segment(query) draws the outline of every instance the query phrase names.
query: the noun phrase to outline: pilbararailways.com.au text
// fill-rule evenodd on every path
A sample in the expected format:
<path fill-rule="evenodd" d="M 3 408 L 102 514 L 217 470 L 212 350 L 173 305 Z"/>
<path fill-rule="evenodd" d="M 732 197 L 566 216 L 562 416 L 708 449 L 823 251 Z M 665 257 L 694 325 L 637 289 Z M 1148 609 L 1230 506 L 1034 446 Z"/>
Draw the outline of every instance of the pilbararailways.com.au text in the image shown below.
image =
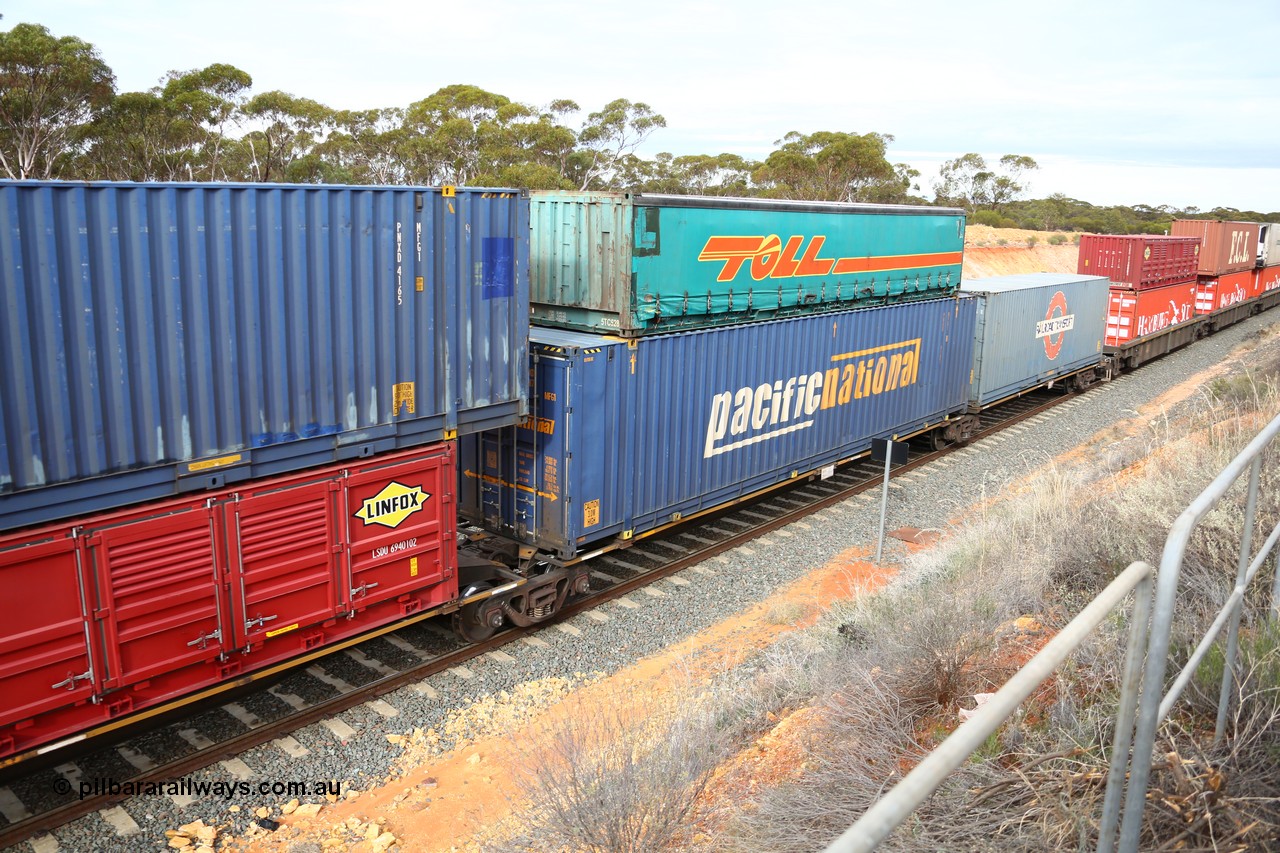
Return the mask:
<path fill-rule="evenodd" d="M 70 794 L 76 790 L 80 799 L 91 796 L 181 796 L 230 800 L 236 797 L 269 796 L 305 797 L 310 796 L 341 796 L 341 782 L 333 780 L 305 781 L 269 781 L 255 782 L 239 780 L 227 781 L 196 780 L 185 778 L 169 781 L 118 781 L 110 779 L 80 779 L 74 783 L 65 779 L 58 779 L 53 786 L 59 794 Z"/>

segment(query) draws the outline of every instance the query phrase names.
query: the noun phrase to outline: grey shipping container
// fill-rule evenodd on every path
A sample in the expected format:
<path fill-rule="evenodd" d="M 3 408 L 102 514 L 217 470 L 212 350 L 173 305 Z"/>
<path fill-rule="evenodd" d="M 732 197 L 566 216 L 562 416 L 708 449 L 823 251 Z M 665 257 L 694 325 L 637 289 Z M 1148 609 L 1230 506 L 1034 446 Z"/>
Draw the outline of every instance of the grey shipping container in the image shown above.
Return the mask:
<path fill-rule="evenodd" d="M 514 423 L 527 413 L 528 200 L 521 191 L 275 185 L 0 182 L 0 525 L 3 529 L 441 440 L 457 433 Z"/>
<path fill-rule="evenodd" d="M 986 406 L 1101 361 L 1111 281 L 1103 276 L 1039 273 L 966 280 L 962 285 L 961 292 L 974 295 L 979 300 L 969 400 L 977 406 Z"/>
<path fill-rule="evenodd" d="M 609 547 L 867 451 L 874 438 L 912 435 L 966 411 L 976 300 L 950 298 L 625 340 L 565 330 L 532 329 L 533 417 L 520 426 L 469 436 L 459 441 L 460 511 L 492 531 L 566 559 L 596 548 Z"/>
<path fill-rule="evenodd" d="M 1272 223 L 1259 223 L 1260 231 L 1256 266 L 1261 267 L 1280 265 L 1280 224 Z"/>

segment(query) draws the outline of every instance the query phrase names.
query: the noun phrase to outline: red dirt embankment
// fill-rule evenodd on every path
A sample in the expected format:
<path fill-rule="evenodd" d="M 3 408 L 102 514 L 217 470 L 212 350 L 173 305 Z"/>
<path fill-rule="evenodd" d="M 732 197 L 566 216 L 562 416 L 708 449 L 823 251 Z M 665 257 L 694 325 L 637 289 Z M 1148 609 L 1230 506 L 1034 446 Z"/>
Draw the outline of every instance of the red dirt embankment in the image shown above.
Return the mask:
<path fill-rule="evenodd" d="M 1073 273 L 1077 271 L 1078 248 L 1074 243 L 1074 235 L 1063 234 L 1067 242 L 1057 246 L 1048 244 L 1053 233 L 1011 229 L 999 229 L 978 225 L 970 225 L 966 231 L 963 279 L 976 279 L 1004 275 L 1041 272 Z"/>

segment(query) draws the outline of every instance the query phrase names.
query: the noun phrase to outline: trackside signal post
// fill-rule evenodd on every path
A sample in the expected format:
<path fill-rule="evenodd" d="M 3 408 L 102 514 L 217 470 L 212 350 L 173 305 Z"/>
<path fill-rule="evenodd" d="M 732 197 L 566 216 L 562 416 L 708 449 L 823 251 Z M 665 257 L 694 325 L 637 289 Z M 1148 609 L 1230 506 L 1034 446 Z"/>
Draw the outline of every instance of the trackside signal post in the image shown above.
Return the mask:
<path fill-rule="evenodd" d="M 903 442 L 895 442 L 890 439 L 872 439 L 871 452 L 871 461 L 879 461 L 883 460 L 885 464 L 879 528 L 875 561 L 877 565 L 881 562 L 883 547 L 883 542 L 887 511 L 887 504 L 891 464 L 905 464 L 908 460 L 908 445 Z"/>

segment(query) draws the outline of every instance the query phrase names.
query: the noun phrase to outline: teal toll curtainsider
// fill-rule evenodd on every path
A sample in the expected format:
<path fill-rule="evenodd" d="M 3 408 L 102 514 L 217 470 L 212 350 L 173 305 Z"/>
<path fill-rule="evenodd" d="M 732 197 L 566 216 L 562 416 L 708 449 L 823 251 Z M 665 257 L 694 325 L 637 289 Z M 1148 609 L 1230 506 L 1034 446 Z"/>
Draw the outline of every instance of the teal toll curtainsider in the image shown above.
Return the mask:
<path fill-rule="evenodd" d="M 531 192 L 531 314 L 534 324 L 632 336 L 769 319 L 951 295 L 960 285 L 965 222 L 963 211 L 951 208 L 614 193 L 545 192 Z"/>

